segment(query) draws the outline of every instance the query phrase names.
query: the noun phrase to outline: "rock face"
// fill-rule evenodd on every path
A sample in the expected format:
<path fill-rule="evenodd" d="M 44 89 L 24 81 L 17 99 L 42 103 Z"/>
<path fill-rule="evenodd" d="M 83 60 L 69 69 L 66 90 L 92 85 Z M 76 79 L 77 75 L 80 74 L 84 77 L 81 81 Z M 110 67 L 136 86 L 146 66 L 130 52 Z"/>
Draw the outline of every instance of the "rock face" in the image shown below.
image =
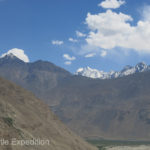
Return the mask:
<path fill-rule="evenodd" d="M 2 76 L 33 92 L 36 96 L 44 100 L 59 117 L 64 123 L 78 134 L 84 137 L 91 138 L 100 138 L 121 140 L 149 140 L 150 138 L 150 78 L 150 71 L 148 71 L 146 66 L 142 63 L 138 64 L 134 69 L 132 67 L 128 66 L 123 69 L 121 73 L 126 75 L 119 78 L 107 79 L 106 80 L 94 79 L 76 75 L 71 75 L 70 73 L 59 67 L 58 67 L 51 63 L 42 61 L 38 61 L 33 63 L 25 63 L 21 61 L 14 57 L 12 58 L 8 57 L 7 59 L 5 58 L 0 59 L 0 76 Z M 132 74 L 131 72 L 136 72 Z"/>
<path fill-rule="evenodd" d="M 150 70 L 150 66 L 147 65 L 143 62 L 139 63 L 134 67 L 130 66 L 125 66 L 122 70 L 117 72 L 117 71 L 106 72 L 97 70 L 98 69 L 93 69 L 89 67 L 83 68 L 79 68 L 76 72 L 76 73 L 74 74 L 79 75 L 91 78 L 98 79 L 112 79 L 126 76 L 137 73 L 142 72 L 148 71 Z"/>
<path fill-rule="evenodd" d="M 5 144 L 1 141 L 0 146 L 0 150 L 56 150 L 97 150 L 93 147 L 74 134 L 64 125 L 59 120 L 49 109 L 43 102 L 36 98 L 33 94 L 1 78 L 0 79 L 0 136 L 1 140 L 9 140 L 9 145 Z M 10 142 L 15 141 L 13 138 L 17 138 L 17 141 L 21 140 L 30 140 L 37 139 L 44 140 L 46 144 L 42 145 L 30 145 L 26 146 L 14 145 L 10 144 Z M 16 142 L 13 143 L 16 144 Z"/>

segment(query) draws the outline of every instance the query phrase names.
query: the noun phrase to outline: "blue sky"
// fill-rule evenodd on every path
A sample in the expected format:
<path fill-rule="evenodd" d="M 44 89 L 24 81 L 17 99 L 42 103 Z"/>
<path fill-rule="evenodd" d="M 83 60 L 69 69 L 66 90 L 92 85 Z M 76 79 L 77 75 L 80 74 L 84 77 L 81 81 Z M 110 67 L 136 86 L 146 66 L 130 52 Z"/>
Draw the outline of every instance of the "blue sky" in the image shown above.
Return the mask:
<path fill-rule="evenodd" d="M 146 0 L 79 0 L 7 0 L 0 0 L 0 55 L 1 55 L 14 48 L 22 49 L 32 62 L 40 59 L 49 61 L 70 71 L 70 72 L 74 72 L 79 68 L 89 66 L 97 69 L 106 71 L 115 70 L 119 70 L 126 65 L 134 65 L 141 61 L 144 61 L 150 65 L 150 1 Z"/>

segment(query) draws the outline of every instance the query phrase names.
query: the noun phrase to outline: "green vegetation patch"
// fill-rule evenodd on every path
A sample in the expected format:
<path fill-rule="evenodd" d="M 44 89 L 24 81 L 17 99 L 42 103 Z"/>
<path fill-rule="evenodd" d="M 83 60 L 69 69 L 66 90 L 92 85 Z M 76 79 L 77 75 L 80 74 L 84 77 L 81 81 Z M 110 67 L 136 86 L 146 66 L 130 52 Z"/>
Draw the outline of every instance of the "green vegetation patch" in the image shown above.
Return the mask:
<path fill-rule="evenodd" d="M 14 121 L 13 120 L 12 118 L 8 117 L 3 117 L 4 122 L 9 126 L 11 126 L 9 127 L 13 126 Z"/>
<path fill-rule="evenodd" d="M 100 149 L 98 150 L 105 150 L 107 149 L 103 146 L 96 146 Z"/>

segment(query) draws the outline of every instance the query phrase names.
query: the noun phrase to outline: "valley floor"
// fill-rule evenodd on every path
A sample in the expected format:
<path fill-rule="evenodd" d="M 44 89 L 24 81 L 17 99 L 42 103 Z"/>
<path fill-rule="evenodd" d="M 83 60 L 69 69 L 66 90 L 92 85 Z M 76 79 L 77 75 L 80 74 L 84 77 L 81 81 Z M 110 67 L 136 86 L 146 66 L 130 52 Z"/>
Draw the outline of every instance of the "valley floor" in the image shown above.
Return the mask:
<path fill-rule="evenodd" d="M 150 146 L 146 146 L 142 145 L 140 146 L 120 146 L 110 147 L 104 148 L 102 149 L 111 150 L 150 150 Z"/>
<path fill-rule="evenodd" d="M 123 141 L 107 140 L 88 140 L 88 142 L 98 147 L 99 149 L 100 150 L 150 150 L 150 142 L 148 141 Z"/>

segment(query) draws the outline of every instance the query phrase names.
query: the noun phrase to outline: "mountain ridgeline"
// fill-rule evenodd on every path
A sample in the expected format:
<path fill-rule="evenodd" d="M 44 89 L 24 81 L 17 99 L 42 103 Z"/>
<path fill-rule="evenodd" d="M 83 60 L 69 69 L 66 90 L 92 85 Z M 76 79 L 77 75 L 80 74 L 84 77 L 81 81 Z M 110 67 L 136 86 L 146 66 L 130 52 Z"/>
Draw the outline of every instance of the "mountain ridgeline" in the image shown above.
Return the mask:
<path fill-rule="evenodd" d="M 1 76 L 20 85 L 25 88 L 33 92 L 38 97 L 45 100 L 49 100 L 49 91 L 55 87 L 56 87 L 60 79 L 61 80 L 67 76 L 71 76 L 71 74 L 63 69 L 59 67 L 58 67 L 53 64 L 49 62 L 43 61 L 40 60 L 33 63 L 26 63 L 16 57 L 12 54 L 11 55 L 7 55 L 3 58 L 0 59 L 0 76 Z"/>
<path fill-rule="evenodd" d="M 89 67 L 83 68 L 79 68 L 76 72 L 76 73 L 74 74 L 79 75 L 91 78 L 100 79 L 112 79 L 126 76 L 137 73 L 148 71 L 150 70 L 150 66 L 146 65 L 144 62 L 140 62 L 142 63 L 139 63 L 134 67 L 128 65 L 124 67 L 121 71 L 114 71 L 106 72 L 95 69 L 93 69 Z"/>
<path fill-rule="evenodd" d="M 12 81 L 31 91 L 38 97 L 45 101 L 51 108 L 56 115 L 69 127 L 78 134 L 86 138 L 97 138 L 123 140 L 149 140 L 150 136 L 150 73 L 148 69 L 142 70 L 143 63 L 141 63 L 134 68 L 137 68 L 138 66 L 140 71 L 116 78 L 102 80 L 100 79 L 93 79 L 77 75 L 73 75 L 61 68 L 56 66 L 52 63 L 43 61 L 39 61 L 32 63 L 25 63 L 20 60 L 14 56 L 14 57 L 8 56 L 0 59 L 0 76 Z M 127 68 L 131 69 L 130 67 Z"/>

